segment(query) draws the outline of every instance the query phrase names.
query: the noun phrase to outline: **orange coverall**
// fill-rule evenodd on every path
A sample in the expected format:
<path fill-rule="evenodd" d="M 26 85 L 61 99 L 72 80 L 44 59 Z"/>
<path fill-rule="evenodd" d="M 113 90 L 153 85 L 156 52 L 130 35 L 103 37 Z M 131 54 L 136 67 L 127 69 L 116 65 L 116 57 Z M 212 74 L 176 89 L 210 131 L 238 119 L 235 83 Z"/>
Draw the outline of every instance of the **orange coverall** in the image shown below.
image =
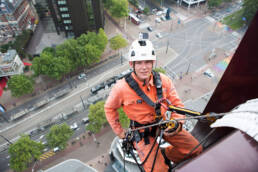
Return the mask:
<path fill-rule="evenodd" d="M 123 131 L 119 121 L 119 115 L 117 111 L 122 105 L 124 111 L 127 115 L 130 120 L 134 120 L 141 124 L 146 124 L 155 122 L 155 112 L 154 108 L 149 105 L 145 102 L 136 93 L 127 83 L 124 78 L 116 83 L 112 89 L 110 94 L 105 104 L 105 109 L 106 117 L 114 132 L 118 135 Z M 165 151 L 167 157 L 172 161 L 176 163 L 180 161 L 187 154 L 199 143 L 190 133 L 183 129 L 183 130 L 173 136 L 163 138 L 172 145 L 167 147 Z M 174 86 L 173 85 L 171 80 L 165 75 L 160 73 L 162 84 L 163 98 L 167 99 L 174 105 L 178 107 L 183 107 L 182 103 L 178 96 Z M 157 98 L 156 88 L 153 81 L 153 75 L 151 75 L 150 81 L 143 86 L 143 82 L 138 80 L 134 73 L 132 73 L 133 78 L 135 79 L 139 86 L 146 95 L 154 102 L 156 102 Z M 139 143 L 134 142 L 134 145 L 142 162 L 144 160 L 148 153 L 155 140 L 153 137 L 149 136 L 150 144 L 146 145 L 143 138 Z M 162 155 L 160 149 L 158 153 L 155 166 L 153 171 L 159 172 L 168 170 L 168 166 L 165 164 L 164 159 Z M 147 161 L 143 166 L 146 172 L 152 171 L 151 170 L 155 154 L 158 145 L 157 142 Z M 202 151 L 202 147 L 200 145 L 192 154 L 192 156 L 196 156 Z M 173 113 L 171 118 L 184 118 L 184 116 L 179 114 Z M 164 115 L 165 109 L 161 108 L 162 115 Z"/>

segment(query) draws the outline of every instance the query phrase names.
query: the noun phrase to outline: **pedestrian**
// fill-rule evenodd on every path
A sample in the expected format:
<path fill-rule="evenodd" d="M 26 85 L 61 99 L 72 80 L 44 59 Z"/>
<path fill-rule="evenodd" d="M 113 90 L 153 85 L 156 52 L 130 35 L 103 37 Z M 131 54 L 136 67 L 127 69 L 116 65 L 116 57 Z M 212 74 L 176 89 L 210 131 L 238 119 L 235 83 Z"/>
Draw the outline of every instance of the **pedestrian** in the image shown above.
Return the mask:
<path fill-rule="evenodd" d="M 105 104 L 105 109 L 106 117 L 116 135 L 121 139 L 125 138 L 126 130 L 123 129 L 119 121 L 119 115 L 117 111 L 121 106 L 130 120 L 130 128 L 136 128 L 152 124 L 157 123 L 157 119 L 164 118 L 165 114 L 166 108 L 155 102 L 159 102 L 162 100 L 166 100 L 162 105 L 168 105 L 170 101 L 175 106 L 180 107 L 184 107 L 184 106 L 179 98 L 172 81 L 164 74 L 152 71 L 156 58 L 155 52 L 152 43 L 148 40 L 137 40 L 132 43 L 129 52 L 129 63 L 133 71 L 133 72 L 118 81 L 113 87 Z M 143 165 L 144 170 L 147 172 L 151 171 L 154 159 L 156 157 L 156 164 L 153 171 L 157 172 L 164 171 L 168 171 L 169 168 L 164 161 L 164 158 L 167 158 L 175 163 L 179 162 L 200 143 L 188 132 L 182 128 L 183 122 L 179 121 L 177 126 L 179 126 L 172 129 L 166 128 L 164 134 L 163 139 L 172 145 L 163 150 L 158 150 L 157 157 L 156 154 L 156 150 L 151 152 L 147 160 Z M 150 151 L 153 144 L 155 144 L 153 151 L 158 147 L 155 139 L 155 135 L 158 130 L 156 126 L 155 127 L 147 128 L 134 132 L 134 147 L 137 151 L 142 163 Z M 202 151 L 202 147 L 200 146 L 192 152 L 191 157 L 198 155 Z M 183 115 L 172 113 L 171 118 L 184 118 Z M 156 106 L 151 106 L 151 102 Z"/>

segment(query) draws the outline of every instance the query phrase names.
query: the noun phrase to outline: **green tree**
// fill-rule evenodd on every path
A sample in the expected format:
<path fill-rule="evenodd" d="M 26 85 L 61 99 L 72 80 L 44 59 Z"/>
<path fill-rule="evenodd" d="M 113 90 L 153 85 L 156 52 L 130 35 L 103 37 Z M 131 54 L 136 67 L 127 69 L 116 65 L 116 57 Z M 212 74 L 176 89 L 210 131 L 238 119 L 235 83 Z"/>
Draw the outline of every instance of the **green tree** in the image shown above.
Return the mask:
<path fill-rule="evenodd" d="M 45 51 L 41 53 L 40 57 L 35 57 L 32 62 L 32 68 L 36 76 L 41 75 L 46 75 L 50 77 L 58 80 L 62 78 L 62 76 L 71 71 L 71 69 L 70 60 L 66 57 L 54 57 L 51 52 L 47 51 Z"/>
<path fill-rule="evenodd" d="M 88 116 L 90 121 L 88 126 L 86 126 L 86 130 L 88 130 L 94 133 L 96 133 L 100 131 L 103 125 L 103 124 L 107 123 L 107 121 L 105 117 L 104 106 L 105 101 L 100 101 L 95 104 L 90 105 L 89 111 L 89 115 Z"/>
<path fill-rule="evenodd" d="M 145 7 L 143 11 L 144 14 L 147 15 L 149 14 L 150 10 L 148 7 Z"/>
<path fill-rule="evenodd" d="M 41 143 L 38 143 L 30 139 L 29 136 L 25 135 L 23 135 L 18 141 L 11 145 L 10 146 L 8 150 L 8 152 L 10 155 L 10 168 L 16 171 L 24 171 L 27 167 L 28 169 L 28 164 L 34 161 L 35 160 L 39 160 L 41 154 L 44 147 L 45 146 Z"/>
<path fill-rule="evenodd" d="M 33 31 L 31 30 L 23 30 L 21 34 L 15 37 L 15 40 L 13 44 L 12 43 L 12 48 L 15 49 L 21 58 L 25 58 L 27 55 L 24 50 L 28 43 L 30 39 L 33 34 Z"/>
<path fill-rule="evenodd" d="M 129 3 L 136 7 L 138 7 L 139 3 L 138 4 L 138 0 L 129 0 Z"/>
<path fill-rule="evenodd" d="M 111 15 L 114 17 L 120 18 L 127 17 L 129 12 L 128 5 L 128 1 L 126 0 L 112 0 L 112 5 L 109 10 L 110 10 Z"/>
<path fill-rule="evenodd" d="M 210 9 L 215 8 L 219 6 L 223 1 L 221 0 L 209 0 L 208 3 L 209 10 Z"/>
<path fill-rule="evenodd" d="M 54 56 L 55 54 L 55 48 L 51 47 L 47 47 L 43 49 L 42 53 L 48 53 Z"/>
<path fill-rule="evenodd" d="M 102 28 L 100 28 L 98 33 L 97 36 L 97 44 L 98 48 L 102 51 L 100 52 L 104 52 L 105 49 L 108 42 L 108 38 L 106 34 Z"/>
<path fill-rule="evenodd" d="M 252 20 L 254 16 L 258 10 L 258 0 L 244 0 L 243 7 L 243 11 L 244 9 L 243 15 L 246 19 L 249 24 Z"/>
<path fill-rule="evenodd" d="M 89 65 L 93 64 L 93 63 L 101 61 L 100 60 L 100 59 L 102 52 L 97 46 L 98 45 L 86 44 L 85 47 L 84 51 L 86 59 L 86 64 Z"/>
<path fill-rule="evenodd" d="M 11 41 L 6 44 L 0 46 L 0 50 L 2 53 L 6 53 L 11 46 L 12 48 L 12 42 Z"/>
<path fill-rule="evenodd" d="M 49 147 L 50 146 L 52 148 L 57 147 L 57 146 L 61 148 L 59 149 L 65 149 L 67 142 L 73 134 L 73 132 L 70 128 L 66 123 L 64 123 L 60 125 L 55 125 L 50 128 L 50 132 L 46 135 L 47 142 Z"/>
<path fill-rule="evenodd" d="M 113 2 L 113 0 L 103 0 L 104 6 L 104 7 L 108 9 L 112 6 Z"/>
<path fill-rule="evenodd" d="M 14 75 L 9 79 L 7 83 L 8 87 L 11 91 L 12 96 L 17 97 L 19 97 L 23 95 L 32 93 L 34 89 L 34 83 L 32 79 L 27 76 L 23 75 Z"/>
<path fill-rule="evenodd" d="M 104 106 L 105 102 L 104 101 L 100 101 L 95 104 L 92 104 L 90 107 L 90 111 L 88 116 L 89 118 L 89 125 L 86 126 L 86 130 L 88 130 L 94 133 L 96 133 L 100 131 L 103 125 L 107 123 L 106 116 L 105 118 Z M 119 119 L 121 124 L 123 128 L 128 128 L 130 123 L 130 121 L 127 116 L 124 112 L 122 108 L 119 108 L 118 111 L 119 115 Z"/>
<path fill-rule="evenodd" d="M 115 50 L 119 50 L 119 49 L 127 46 L 128 44 L 127 40 L 125 39 L 120 35 L 117 35 L 115 36 L 109 40 L 111 49 Z"/>
<path fill-rule="evenodd" d="M 69 58 L 72 69 L 75 69 L 85 62 L 82 60 L 86 57 L 83 57 L 83 48 L 78 44 L 77 40 L 73 39 L 68 39 L 62 44 L 57 46 L 56 49 L 56 56 L 59 57 L 64 57 Z"/>
<path fill-rule="evenodd" d="M 154 69 L 155 72 L 159 72 L 165 74 L 166 73 L 165 69 L 164 69 L 161 67 L 157 68 Z"/>

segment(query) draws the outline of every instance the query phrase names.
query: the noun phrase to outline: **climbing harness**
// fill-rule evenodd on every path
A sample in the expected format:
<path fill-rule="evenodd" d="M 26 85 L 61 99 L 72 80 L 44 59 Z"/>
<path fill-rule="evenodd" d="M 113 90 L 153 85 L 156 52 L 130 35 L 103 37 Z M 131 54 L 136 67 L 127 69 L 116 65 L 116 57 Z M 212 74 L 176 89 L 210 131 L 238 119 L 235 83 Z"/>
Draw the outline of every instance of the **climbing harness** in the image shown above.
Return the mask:
<path fill-rule="evenodd" d="M 152 71 L 158 99 L 157 102 L 153 102 L 140 88 L 137 82 L 132 77 L 131 73 L 125 76 L 125 79 L 128 84 L 136 93 L 140 97 L 149 105 L 155 109 L 155 122 L 148 124 L 141 124 L 136 121 L 130 120 L 130 126 L 123 141 L 122 148 L 126 154 L 131 154 L 141 172 L 144 172 L 143 165 L 147 160 L 155 145 L 157 141 L 158 135 L 160 138 L 154 158 L 151 172 L 153 171 L 158 151 L 160 147 L 161 140 L 165 130 L 168 128 L 167 132 L 171 133 L 177 131 L 177 129 L 181 130 L 183 125 L 179 122 L 183 120 L 198 119 L 203 119 L 213 121 L 218 117 L 224 115 L 218 114 L 208 114 L 204 115 L 199 112 L 197 112 L 187 109 L 174 106 L 168 100 L 163 98 L 162 89 L 162 84 L 160 74 L 154 71 Z M 150 143 L 149 138 L 150 136 L 155 138 L 153 144 L 144 161 L 139 164 L 133 152 L 134 147 L 133 146 L 134 141 L 137 143 L 143 139 L 146 145 Z M 192 116 L 180 119 L 171 119 L 171 113 L 177 113 Z M 161 106 L 167 110 L 165 116 L 164 120 L 161 114 Z M 191 155 L 194 150 L 200 146 L 200 144 L 188 153 L 187 157 Z M 156 135 L 156 130 L 159 129 L 159 134 Z M 170 171 L 172 166 L 168 164 Z M 163 152 L 164 159 L 166 159 L 165 155 Z M 140 131 L 144 130 L 144 132 Z"/>

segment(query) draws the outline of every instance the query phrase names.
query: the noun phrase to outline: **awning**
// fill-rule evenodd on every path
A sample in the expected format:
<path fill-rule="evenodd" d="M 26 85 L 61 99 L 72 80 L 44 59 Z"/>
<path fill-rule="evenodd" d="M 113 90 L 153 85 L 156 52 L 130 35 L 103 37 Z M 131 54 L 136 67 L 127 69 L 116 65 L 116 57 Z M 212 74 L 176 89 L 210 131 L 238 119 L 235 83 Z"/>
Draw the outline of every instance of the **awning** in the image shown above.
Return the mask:
<path fill-rule="evenodd" d="M 32 64 L 27 62 L 23 62 L 24 65 L 27 66 L 31 66 Z"/>

